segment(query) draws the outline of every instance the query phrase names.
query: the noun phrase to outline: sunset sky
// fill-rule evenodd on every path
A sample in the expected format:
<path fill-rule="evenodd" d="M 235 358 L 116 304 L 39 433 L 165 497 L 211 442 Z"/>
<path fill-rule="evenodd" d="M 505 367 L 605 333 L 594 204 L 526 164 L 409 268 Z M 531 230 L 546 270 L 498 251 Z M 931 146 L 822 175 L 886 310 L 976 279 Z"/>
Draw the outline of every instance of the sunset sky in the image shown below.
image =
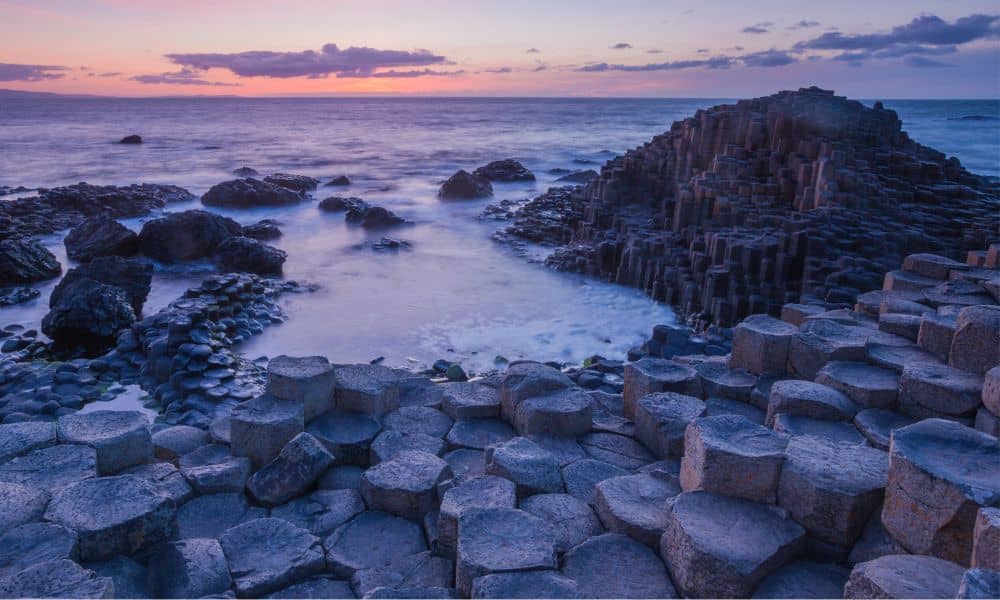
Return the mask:
<path fill-rule="evenodd" d="M 1000 96 L 1000 16 L 997 0 L 805 2 L 801 0 L 746 2 L 676 0 L 534 1 L 422 0 L 287 0 L 279 3 L 256 0 L 0 0 L 0 89 L 130 96 L 232 94 L 251 96 L 360 94 L 414 94 L 515 96 L 742 97 L 813 84 L 864 98 L 995 98 Z"/>

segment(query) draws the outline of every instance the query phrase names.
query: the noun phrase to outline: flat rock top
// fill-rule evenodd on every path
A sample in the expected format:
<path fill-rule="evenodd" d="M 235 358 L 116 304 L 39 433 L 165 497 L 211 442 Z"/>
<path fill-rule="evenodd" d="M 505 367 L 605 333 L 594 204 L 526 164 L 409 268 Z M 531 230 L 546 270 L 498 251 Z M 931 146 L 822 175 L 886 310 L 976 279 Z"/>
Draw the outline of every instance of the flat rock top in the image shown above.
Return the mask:
<path fill-rule="evenodd" d="M 816 379 L 822 384 L 821 378 L 828 378 L 833 381 L 854 388 L 862 388 L 866 390 L 895 391 L 899 383 L 899 375 L 894 371 L 860 362 L 836 361 L 827 364 L 821 369 Z"/>
<path fill-rule="evenodd" d="M 451 469 L 447 462 L 436 456 L 427 452 L 411 450 L 405 450 L 398 453 L 392 458 L 372 467 L 364 472 L 362 479 L 372 486 L 382 489 L 396 489 L 415 492 L 423 491 L 434 488 L 436 484 L 451 476 Z"/>
<path fill-rule="evenodd" d="M 61 441 L 69 443 L 92 443 L 114 438 L 130 432 L 145 429 L 149 424 L 143 413 L 136 411 L 95 411 L 86 413 L 76 413 L 60 417 L 58 421 L 58 435 Z"/>
<path fill-rule="evenodd" d="M 677 594 L 661 559 L 646 546 L 624 535 L 607 533 L 589 539 L 568 552 L 563 561 L 563 574 L 575 580 L 579 587 L 582 598 L 676 598 Z"/>
<path fill-rule="evenodd" d="M 958 565 L 935 557 L 918 555 L 887 555 L 856 565 L 844 590 L 844 597 L 891 598 L 955 598 L 965 570 Z"/>
<path fill-rule="evenodd" d="M 787 472 L 808 480 L 818 487 L 848 494 L 860 494 L 885 487 L 888 470 L 888 455 L 883 451 L 856 444 L 830 441 L 821 438 L 795 437 L 788 444 L 782 476 Z"/>
<path fill-rule="evenodd" d="M 290 378 L 308 378 L 323 374 L 331 371 L 331 366 L 327 358 L 322 356 L 296 357 L 281 355 L 271 359 L 267 365 L 268 373 Z"/>
<path fill-rule="evenodd" d="M 659 381 L 670 382 L 681 382 L 696 377 L 697 375 L 696 371 L 690 366 L 675 362 L 671 360 L 652 358 L 644 358 L 636 362 L 626 366 L 626 370 L 634 369 L 648 377 Z"/>
<path fill-rule="evenodd" d="M 908 380 L 928 385 L 945 387 L 956 392 L 977 395 L 981 393 L 983 382 L 983 377 L 960 369 L 941 364 L 919 364 L 908 365 L 903 368 L 902 377 L 904 381 Z"/>
<path fill-rule="evenodd" d="M 348 365 L 336 367 L 334 372 L 337 388 L 340 388 L 378 393 L 385 387 L 397 384 L 399 380 L 398 374 L 390 368 L 380 365 Z"/>
<path fill-rule="evenodd" d="M 85 532 L 96 532 L 106 529 L 110 526 L 141 518 L 173 502 L 160 494 L 146 481 L 131 475 L 88 479 L 68 486 L 55 494 L 46 511 L 45 518 L 74 530 Z"/>
<path fill-rule="evenodd" d="M 356 569 L 380 567 L 386 566 L 401 558 L 428 550 L 421 527 L 414 522 L 379 511 L 366 511 L 341 526 L 323 541 L 331 562 L 346 564 Z"/>
<path fill-rule="evenodd" d="M 476 508 L 464 512 L 460 520 L 458 550 L 459 557 L 464 562 L 485 567 L 491 571 L 507 571 L 527 568 L 556 567 L 555 535 L 545 521 L 524 511 L 511 508 Z"/>
<path fill-rule="evenodd" d="M 915 424 L 893 431 L 890 454 L 894 457 L 901 457 L 935 477 L 948 481 L 957 486 L 969 497 L 981 505 L 992 505 L 1000 500 L 1000 471 L 997 467 L 1000 462 L 1000 442 L 996 438 L 953 421 L 941 419 L 926 419 Z"/>
<path fill-rule="evenodd" d="M 789 442 L 789 437 L 752 422 L 744 416 L 732 415 L 720 415 L 696 419 L 691 426 L 696 429 L 700 437 L 709 446 L 734 454 L 753 457 L 780 456 Z"/>
<path fill-rule="evenodd" d="M 324 414 L 311 421 L 305 430 L 319 439 L 341 444 L 356 443 L 373 439 L 381 429 L 380 423 L 374 418 L 365 414 L 346 411 L 334 410 Z"/>
<path fill-rule="evenodd" d="M 43 448 L 13 459 L 0 466 L 0 481 L 4 481 L 39 487 L 51 491 L 81 480 L 97 476 L 96 451 L 87 445 L 65 444 Z"/>
<path fill-rule="evenodd" d="M 706 409 L 705 403 L 699 398 L 673 392 L 659 392 L 644 396 L 638 401 L 638 405 L 651 414 L 657 421 L 668 420 L 674 420 L 689 421 L 698 417 L 704 413 Z"/>
<path fill-rule="evenodd" d="M 231 420 L 254 423 L 272 423 L 284 421 L 303 420 L 303 404 L 299 402 L 278 399 L 268 395 L 263 395 L 237 405 L 232 411 Z"/>
<path fill-rule="evenodd" d="M 469 479 L 457 486 L 446 491 L 443 496 L 440 509 L 442 513 L 455 515 L 459 515 L 466 510 L 474 507 L 481 508 L 513 508 L 516 503 L 516 491 L 514 483 L 507 479 L 495 476 L 484 475 Z"/>
<path fill-rule="evenodd" d="M 46 422 L 30 422 L 25 422 L 0 425 L 0 462 L 31 451 L 56 444 L 56 427 L 54 423 Z"/>
<path fill-rule="evenodd" d="M 744 319 L 737 327 L 759 333 L 777 336 L 789 336 L 798 332 L 798 328 L 794 325 L 765 314 L 755 314 Z"/>
<path fill-rule="evenodd" d="M 849 569 L 833 564 L 812 562 L 803 560 L 791 563 L 781 568 L 764 580 L 754 592 L 753 598 L 767 599 L 780 598 L 839 598 L 843 596 L 843 589 L 850 573 Z"/>

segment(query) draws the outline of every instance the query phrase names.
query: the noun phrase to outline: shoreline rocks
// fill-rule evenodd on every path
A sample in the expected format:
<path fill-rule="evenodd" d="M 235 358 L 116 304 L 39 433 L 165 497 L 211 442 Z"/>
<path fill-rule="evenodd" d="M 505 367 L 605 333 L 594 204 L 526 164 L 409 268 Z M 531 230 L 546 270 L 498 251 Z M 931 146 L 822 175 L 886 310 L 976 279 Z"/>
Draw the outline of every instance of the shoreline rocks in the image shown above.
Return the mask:
<path fill-rule="evenodd" d="M 445 181 L 441 186 L 438 193 L 438 197 L 445 200 L 467 200 L 484 198 L 493 196 L 493 189 L 488 179 L 471 174 L 464 170 L 459 170 Z"/>

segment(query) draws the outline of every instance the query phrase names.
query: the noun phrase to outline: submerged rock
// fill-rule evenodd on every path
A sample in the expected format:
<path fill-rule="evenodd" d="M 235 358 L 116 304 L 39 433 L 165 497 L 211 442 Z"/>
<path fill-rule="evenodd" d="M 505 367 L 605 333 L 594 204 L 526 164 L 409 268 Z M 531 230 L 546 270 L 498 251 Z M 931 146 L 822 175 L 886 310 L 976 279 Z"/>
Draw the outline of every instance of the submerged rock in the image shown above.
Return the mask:
<path fill-rule="evenodd" d="M 119 144 L 134 144 L 142 144 L 143 140 L 141 136 L 136 134 L 132 134 L 124 137 L 119 141 Z"/>
<path fill-rule="evenodd" d="M 491 162 L 484 166 L 478 168 L 473 172 L 472 176 L 492 181 L 510 182 L 521 181 L 535 181 L 535 176 L 519 162 L 513 159 L 506 159 Z"/>
<path fill-rule="evenodd" d="M 264 182 L 272 184 L 288 189 L 292 190 L 300 194 L 316 189 L 319 183 L 317 179 L 308 176 L 282 173 L 275 173 L 264 178 Z"/>
<path fill-rule="evenodd" d="M 249 237 L 235 236 L 223 240 L 216 249 L 216 256 L 222 268 L 227 271 L 248 272 L 264 275 L 280 274 L 288 253 Z"/>
<path fill-rule="evenodd" d="M 201 210 L 189 210 L 178 213 L 174 213 L 149 221 L 143 225 L 139 235 L 139 246 L 142 253 L 151 258 L 165 262 L 178 262 L 210 257 L 222 241 L 242 233 L 242 227 L 234 220 Z"/>
<path fill-rule="evenodd" d="M 474 199 L 490 197 L 493 195 L 493 188 L 488 179 L 473 175 L 463 170 L 459 170 L 447 180 L 442 185 L 437 195 L 443 199 Z"/>
<path fill-rule="evenodd" d="M 282 232 L 278 227 L 278 223 L 271 219 L 265 219 L 257 223 L 249 225 L 243 227 L 243 235 L 247 237 L 259 240 L 267 240 L 276 239 L 282 236 Z"/>
<path fill-rule="evenodd" d="M 57 277 L 61 272 L 61 267 L 55 256 L 37 241 L 5 239 L 0 242 L 0 286 L 22 283 L 31 283 Z"/>
<path fill-rule="evenodd" d="M 86 262 L 100 256 L 116 255 L 121 256 L 132 256 L 138 251 L 138 238 L 137 234 L 112 218 L 103 215 L 89 218 L 69 231 L 64 240 L 64 244 L 69 258 L 79 262 Z"/>
<path fill-rule="evenodd" d="M 296 204 L 303 199 L 296 191 L 277 184 L 250 178 L 233 180 L 217 184 L 211 188 L 202 196 L 201 201 L 205 206 L 214 206 L 244 208 L 259 206 L 276 206 Z"/>

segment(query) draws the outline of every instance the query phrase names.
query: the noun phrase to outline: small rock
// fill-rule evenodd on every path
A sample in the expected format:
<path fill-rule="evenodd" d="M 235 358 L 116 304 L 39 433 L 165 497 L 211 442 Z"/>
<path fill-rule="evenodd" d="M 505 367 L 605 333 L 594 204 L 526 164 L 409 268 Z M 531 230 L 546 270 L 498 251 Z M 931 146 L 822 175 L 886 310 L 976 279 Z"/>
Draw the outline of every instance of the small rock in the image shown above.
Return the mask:
<path fill-rule="evenodd" d="M 252 475 L 247 482 L 247 490 L 253 498 L 264 505 L 271 506 L 282 504 L 293 498 L 302 495 L 312 487 L 316 480 L 333 462 L 334 458 L 318 440 L 308 433 L 303 432 L 297 435 L 284 446 L 276 458 Z"/>

